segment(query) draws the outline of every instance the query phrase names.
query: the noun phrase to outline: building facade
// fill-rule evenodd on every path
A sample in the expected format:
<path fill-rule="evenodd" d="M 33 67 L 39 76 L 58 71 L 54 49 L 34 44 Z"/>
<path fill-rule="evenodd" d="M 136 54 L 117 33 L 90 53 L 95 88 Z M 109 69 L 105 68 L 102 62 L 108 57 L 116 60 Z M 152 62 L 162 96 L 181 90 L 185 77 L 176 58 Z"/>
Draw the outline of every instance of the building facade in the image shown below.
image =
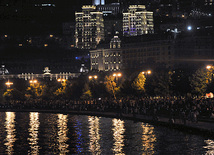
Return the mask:
<path fill-rule="evenodd" d="M 82 49 L 95 49 L 101 40 L 104 40 L 104 26 L 103 13 L 96 10 L 96 6 L 90 5 L 88 6 L 83 6 L 82 8 L 82 12 L 76 12 L 75 15 L 76 20 L 75 31 L 76 47 Z"/>
<path fill-rule="evenodd" d="M 117 37 L 119 36 L 114 36 L 110 43 L 110 48 L 106 49 L 99 49 L 90 51 L 90 52 L 91 70 L 104 71 L 116 71 L 121 70 L 122 64 L 122 55 L 121 44 L 121 40 Z"/>
<path fill-rule="evenodd" d="M 116 15 L 120 13 L 121 13 L 120 4 L 121 3 L 113 3 L 109 4 L 103 5 L 98 5 L 97 8 L 99 11 L 103 12 L 104 17 L 105 16 L 112 15 Z"/>
<path fill-rule="evenodd" d="M 153 15 L 153 12 L 147 11 L 145 7 L 145 5 L 130 5 L 128 11 L 123 13 L 123 35 L 126 36 L 136 36 L 145 34 L 154 33 Z"/>
<path fill-rule="evenodd" d="M 158 65 L 159 66 L 164 68 L 168 68 L 172 66 L 173 66 L 174 56 L 174 50 L 172 42 L 168 40 L 160 40 L 148 41 L 132 43 L 128 43 L 124 42 L 123 45 L 121 41 L 116 35 L 111 41 L 110 44 L 110 48 L 106 49 L 99 49 L 90 51 L 91 69 L 92 70 L 103 71 L 107 71 L 130 70 L 137 70 L 143 68 L 149 68 L 149 67 L 153 68 Z"/>
<path fill-rule="evenodd" d="M 101 5 L 105 5 L 105 0 L 92 0 L 92 4 L 95 6 Z"/>

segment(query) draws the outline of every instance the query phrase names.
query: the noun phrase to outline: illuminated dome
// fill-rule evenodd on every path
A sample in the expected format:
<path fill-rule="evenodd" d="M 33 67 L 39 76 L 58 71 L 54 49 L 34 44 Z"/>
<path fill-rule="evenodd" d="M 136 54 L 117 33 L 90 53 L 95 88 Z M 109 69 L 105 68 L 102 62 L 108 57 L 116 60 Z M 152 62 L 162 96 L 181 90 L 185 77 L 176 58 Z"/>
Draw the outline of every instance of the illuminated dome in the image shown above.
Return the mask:
<path fill-rule="evenodd" d="M 114 36 L 114 38 L 112 38 L 110 44 L 110 48 L 120 48 L 121 46 L 121 41 L 119 37 L 118 36 Z"/>

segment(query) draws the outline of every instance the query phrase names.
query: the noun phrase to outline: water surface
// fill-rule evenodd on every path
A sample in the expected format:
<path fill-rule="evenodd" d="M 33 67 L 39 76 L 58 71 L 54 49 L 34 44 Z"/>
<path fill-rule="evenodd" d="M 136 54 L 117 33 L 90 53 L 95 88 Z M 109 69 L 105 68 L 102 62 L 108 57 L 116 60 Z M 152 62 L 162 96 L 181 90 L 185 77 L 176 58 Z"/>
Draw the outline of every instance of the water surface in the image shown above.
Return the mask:
<path fill-rule="evenodd" d="M 173 130 L 165 127 L 151 125 L 147 123 L 139 122 L 134 122 L 130 120 L 123 120 L 114 118 L 110 118 L 91 116 L 85 116 L 45 113 L 32 112 L 28 113 L 14 112 L 0 112 L 0 154 L 69 154 L 87 154 L 100 155 L 98 154 L 109 155 L 113 154 L 122 155 L 167 154 L 210 154 L 214 154 L 214 141 L 210 139 L 201 136 L 188 134 L 177 130 Z"/>

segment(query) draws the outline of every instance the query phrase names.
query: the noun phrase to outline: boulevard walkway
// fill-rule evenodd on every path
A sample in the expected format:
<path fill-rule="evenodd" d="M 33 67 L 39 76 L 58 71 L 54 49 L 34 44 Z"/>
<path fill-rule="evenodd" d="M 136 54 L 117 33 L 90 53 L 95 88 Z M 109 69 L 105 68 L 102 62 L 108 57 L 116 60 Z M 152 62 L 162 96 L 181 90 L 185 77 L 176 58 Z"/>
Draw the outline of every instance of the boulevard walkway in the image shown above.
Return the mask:
<path fill-rule="evenodd" d="M 169 119 L 170 118 L 162 117 L 158 117 L 158 120 L 154 120 L 152 116 L 141 115 L 125 114 L 121 114 L 113 112 L 102 112 L 88 111 L 84 111 L 64 110 L 39 110 L 31 109 L 9 110 L 3 109 L 0 111 L 4 111 L 23 112 L 31 112 L 50 113 L 62 113 L 66 114 L 85 115 L 92 115 L 104 117 L 110 117 L 124 119 L 130 119 L 136 121 L 140 121 L 154 124 L 159 125 L 163 125 L 168 127 L 178 129 L 187 132 L 196 133 L 201 135 L 214 137 L 214 121 L 208 120 L 202 120 L 204 121 L 199 120 L 197 123 L 186 120 L 186 122 L 184 125 L 184 121 L 180 119 L 176 119 L 174 122 L 170 122 Z"/>

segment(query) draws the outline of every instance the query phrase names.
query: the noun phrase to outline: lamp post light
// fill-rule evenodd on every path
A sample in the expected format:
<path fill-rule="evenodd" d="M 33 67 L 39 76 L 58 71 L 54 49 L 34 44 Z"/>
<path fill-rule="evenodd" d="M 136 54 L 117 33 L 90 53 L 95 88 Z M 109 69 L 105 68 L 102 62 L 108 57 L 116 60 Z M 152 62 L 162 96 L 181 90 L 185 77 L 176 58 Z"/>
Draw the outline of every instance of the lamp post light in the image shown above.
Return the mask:
<path fill-rule="evenodd" d="M 8 87 L 6 88 L 10 88 L 11 85 L 13 85 L 13 82 L 10 82 L 9 80 L 4 84 Z"/>
<path fill-rule="evenodd" d="M 146 75 L 150 75 L 152 73 L 151 70 L 147 70 L 149 71 L 143 71 L 142 74 Z"/>
<path fill-rule="evenodd" d="M 59 82 L 63 82 L 67 81 L 63 78 L 60 78 L 56 80 Z"/>
<path fill-rule="evenodd" d="M 211 65 L 207 65 L 206 68 L 207 69 L 211 69 L 213 67 Z"/>
<path fill-rule="evenodd" d="M 92 75 L 94 76 L 91 75 L 87 77 L 90 79 L 88 80 L 96 79 L 94 80 L 98 79 L 98 76 L 96 75 Z"/>
<path fill-rule="evenodd" d="M 142 71 L 142 74 L 146 76 L 152 74 L 152 71 L 150 70 L 146 71 Z"/>
<path fill-rule="evenodd" d="M 35 84 L 39 81 L 35 80 L 30 80 L 29 83 L 31 84 Z"/>
<path fill-rule="evenodd" d="M 122 73 L 114 73 L 113 76 L 114 77 L 116 78 L 116 82 L 118 83 L 118 78 L 121 77 L 122 77 Z"/>
<path fill-rule="evenodd" d="M 38 82 L 37 80 L 30 80 L 29 82 L 31 87 L 32 85 L 33 89 L 35 89 L 37 92 L 38 85 L 35 85 L 39 83 Z"/>
<path fill-rule="evenodd" d="M 62 78 L 60 78 L 56 80 L 61 83 L 62 86 L 65 86 L 66 79 Z"/>

